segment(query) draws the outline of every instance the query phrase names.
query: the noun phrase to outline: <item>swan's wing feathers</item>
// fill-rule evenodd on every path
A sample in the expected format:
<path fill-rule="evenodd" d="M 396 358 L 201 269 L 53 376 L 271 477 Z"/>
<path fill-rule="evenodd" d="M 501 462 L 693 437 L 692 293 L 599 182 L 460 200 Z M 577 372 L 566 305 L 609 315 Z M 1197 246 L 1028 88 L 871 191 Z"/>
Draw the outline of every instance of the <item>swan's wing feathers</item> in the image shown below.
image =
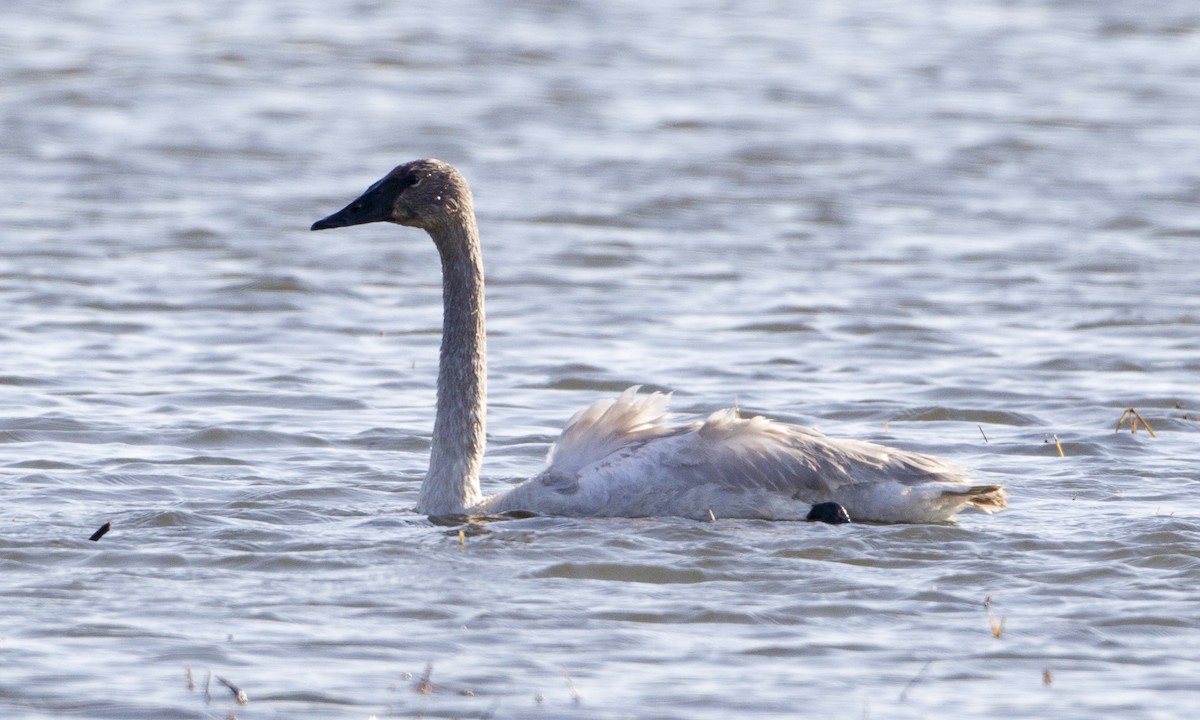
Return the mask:
<path fill-rule="evenodd" d="M 1005 507 L 1004 491 L 997 485 L 969 484 L 963 470 L 929 456 L 867 442 L 829 438 L 816 430 L 757 417 L 743 418 L 734 410 L 720 410 L 699 423 L 667 425 L 667 396 L 657 393 L 638 396 L 634 387 L 617 398 L 598 402 L 574 416 L 551 452 L 549 466 L 538 476 L 487 503 L 487 511 L 524 510 L 552 515 L 640 517 L 674 515 L 702 519 L 717 517 L 804 519 L 813 505 L 825 502 L 839 502 L 853 518 L 889 522 L 926 522 L 947 520 L 967 504 L 988 512 Z"/>
<path fill-rule="evenodd" d="M 829 500 L 841 486 L 889 481 L 912 485 L 935 481 L 960 482 L 964 473 L 959 468 L 929 456 L 867 442 L 829 438 L 815 429 L 771 421 L 762 417 L 741 418 L 734 409 L 713 412 L 698 430 L 691 451 L 678 459 L 678 465 L 693 465 L 711 482 L 717 482 L 731 489 L 758 489 L 788 493 L 809 503 Z"/>
<path fill-rule="evenodd" d="M 688 427 L 674 427 L 667 425 L 670 395 L 657 392 L 638 396 L 639 386 L 634 386 L 623 392 L 619 397 L 603 399 L 575 414 L 568 423 L 550 452 L 549 463 L 546 473 L 573 478 L 584 468 L 620 452 L 643 444 L 648 441 L 685 431 Z"/>

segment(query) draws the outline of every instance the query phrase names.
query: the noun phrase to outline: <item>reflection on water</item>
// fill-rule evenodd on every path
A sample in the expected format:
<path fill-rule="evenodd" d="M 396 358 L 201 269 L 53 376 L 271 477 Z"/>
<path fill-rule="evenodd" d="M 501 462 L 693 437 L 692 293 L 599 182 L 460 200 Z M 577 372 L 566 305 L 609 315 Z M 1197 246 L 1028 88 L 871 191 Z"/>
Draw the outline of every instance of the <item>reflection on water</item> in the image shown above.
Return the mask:
<path fill-rule="evenodd" d="M 1195 120 L 1200 37 L 1191 4 L 908 4 L 442 3 L 438 9 L 347 3 L 170 5 L 82 0 L 45 7 L 17 3 L 0 10 L 0 152 L 6 160 L 0 209 L 0 433 L 3 472 L 0 706 L 6 717 L 488 717 L 1091 716 L 1171 717 L 1199 700 L 1189 662 L 1200 558 L 1196 474 L 1198 300 L 1192 250 L 1200 237 Z M 440 312 L 437 254 L 420 234 L 377 225 L 334 238 L 310 235 L 307 225 L 394 164 L 433 155 L 459 165 L 474 185 L 487 257 L 492 399 L 485 490 L 535 473 L 558 429 L 577 408 L 633 384 L 673 391 L 678 412 L 703 414 L 726 405 L 942 455 L 1010 488 L 1011 510 L 997 516 L 964 515 L 958 525 L 903 526 L 525 518 L 475 525 L 438 526 L 411 512 L 428 453 Z M 1136 407 L 1158 435 L 1113 430 L 1126 407 Z M 249 694 L 244 707 L 217 675 Z"/>

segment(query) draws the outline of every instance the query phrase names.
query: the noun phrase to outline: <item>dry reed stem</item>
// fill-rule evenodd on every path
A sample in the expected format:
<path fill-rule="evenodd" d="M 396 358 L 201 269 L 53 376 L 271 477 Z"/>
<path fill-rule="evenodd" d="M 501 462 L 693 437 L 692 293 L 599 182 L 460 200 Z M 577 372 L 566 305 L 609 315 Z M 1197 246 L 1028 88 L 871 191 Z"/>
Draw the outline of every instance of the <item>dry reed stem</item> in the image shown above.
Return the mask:
<path fill-rule="evenodd" d="M 1065 454 L 1063 448 L 1057 435 L 1054 433 L 1053 437 L 1055 445 L 1060 457 L 1065 457 Z"/>
<path fill-rule="evenodd" d="M 1136 434 L 1139 421 L 1145 428 L 1152 438 L 1158 437 L 1149 424 L 1134 407 L 1128 407 L 1121 415 L 1115 428 L 1118 433 L 1122 425 L 1128 417 L 1130 429 L 1132 434 Z"/>
<path fill-rule="evenodd" d="M 994 638 L 1000 638 L 1003 633 L 1006 620 L 1006 616 L 1001 616 L 998 621 L 991 608 L 991 594 L 986 596 L 983 604 L 987 613 L 991 632 Z"/>
<path fill-rule="evenodd" d="M 423 695 L 428 695 L 432 693 L 433 689 L 431 678 L 433 667 L 432 663 L 428 663 L 426 667 L 424 675 L 422 677 L 414 687 L 414 691 Z"/>
<path fill-rule="evenodd" d="M 1001 616 L 998 622 L 993 614 L 989 613 L 989 623 L 993 637 L 998 639 L 1002 636 L 1006 620 L 1006 616 Z"/>

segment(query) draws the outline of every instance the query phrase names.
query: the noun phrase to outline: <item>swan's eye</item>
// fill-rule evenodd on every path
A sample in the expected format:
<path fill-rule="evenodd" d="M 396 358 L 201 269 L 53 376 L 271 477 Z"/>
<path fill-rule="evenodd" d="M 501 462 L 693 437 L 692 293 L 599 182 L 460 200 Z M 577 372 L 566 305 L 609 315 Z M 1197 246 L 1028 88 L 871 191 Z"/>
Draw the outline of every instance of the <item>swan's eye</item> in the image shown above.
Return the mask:
<path fill-rule="evenodd" d="M 413 174 L 407 176 L 405 184 L 406 188 L 413 188 L 418 186 L 424 178 L 424 176 L 419 174 Z"/>

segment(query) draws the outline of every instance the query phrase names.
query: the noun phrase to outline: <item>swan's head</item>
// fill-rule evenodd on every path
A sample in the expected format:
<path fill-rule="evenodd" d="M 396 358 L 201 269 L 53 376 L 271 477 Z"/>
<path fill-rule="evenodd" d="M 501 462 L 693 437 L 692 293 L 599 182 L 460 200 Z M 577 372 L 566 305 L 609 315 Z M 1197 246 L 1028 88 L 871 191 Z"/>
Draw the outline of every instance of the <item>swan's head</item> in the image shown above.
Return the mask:
<path fill-rule="evenodd" d="M 461 223 L 464 215 L 473 212 L 471 192 L 466 182 L 454 167 L 440 160 L 426 159 L 411 162 L 397 167 L 370 187 L 359 197 L 341 210 L 313 224 L 311 230 L 318 230 L 343 227 L 374 222 L 389 222 L 428 230 L 447 223 Z"/>

